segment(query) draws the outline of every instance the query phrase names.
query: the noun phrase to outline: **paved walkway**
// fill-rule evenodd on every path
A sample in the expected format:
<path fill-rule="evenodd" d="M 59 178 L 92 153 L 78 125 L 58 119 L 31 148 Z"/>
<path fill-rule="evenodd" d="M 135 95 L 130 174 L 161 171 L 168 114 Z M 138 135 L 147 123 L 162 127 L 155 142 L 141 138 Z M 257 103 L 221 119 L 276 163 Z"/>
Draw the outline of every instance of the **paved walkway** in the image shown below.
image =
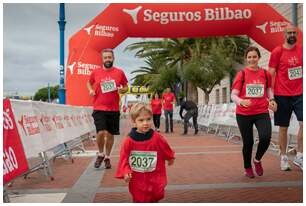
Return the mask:
<path fill-rule="evenodd" d="M 252 202 L 256 203 L 261 202 L 284 202 L 299 203 L 303 202 L 303 174 L 298 168 L 292 165 L 292 171 L 288 172 L 283 172 L 279 170 L 279 163 L 278 156 L 270 150 L 263 158 L 264 175 L 260 177 L 256 176 L 253 180 L 243 176 L 243 164 L 240 144 L 227 143 L 223 138 L 208 134 L 202 131 L 196 136 L 191 135 L 181 136 L 182 129 L 182 125 L 175 124 L 175 132 L 171 134 L 164 134 L 172 147 L 176 153 L 176 160 L 174 165 L 167 168 L 168 176 L 168 185 L 166 188 L 166 196 L 161 202 L 167 203 L 178 202 L 192 203 L 197 202 Z M 124 135 L 116 137 L 114 148 L 112 155 L 112 169 L 106 170 L 102 168 L 94 170 L 93 165 L 95 160 L 96 146 L 93 142 L 85 142 L 86 152 L 84 153 L 74 154 L 74 163 L 60 158 L 52 163 L 55 180 L 51 181 L 38 172 L 31 174 L 28 179 L 19 178 L 14 182 L 13 186 L 8 188 L 11 202 L 107 202 L 111 203 L 118 202 L 132 202 L 131 198 L 128 192 L 126 183 L 122 180 L 119 180 L 114 177 L 118 160 L 118 156 L 122 137 L 128 133 L 130 126 L 127 121 L 121 121 L 121 133 Z"/>

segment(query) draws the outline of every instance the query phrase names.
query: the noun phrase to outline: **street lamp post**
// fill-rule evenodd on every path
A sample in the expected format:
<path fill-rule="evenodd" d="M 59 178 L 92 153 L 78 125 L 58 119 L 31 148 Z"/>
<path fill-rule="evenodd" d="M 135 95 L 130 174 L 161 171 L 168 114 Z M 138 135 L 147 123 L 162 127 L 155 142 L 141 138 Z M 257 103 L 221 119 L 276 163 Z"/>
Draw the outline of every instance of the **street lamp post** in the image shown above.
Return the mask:
<path fill-rule="evenodd" d="M 65 16 L 65 7 L 64 3 L 60 3 L 59 6 L 59 21 L 58 21 L 60 32 L 60 69 L 59 67 L 60 75 L 59 93 L 59 103 L 61 104 L 65 104 L 65 93 L 64 74 L 64 37 L 65 23 L 66 25 Z"/>

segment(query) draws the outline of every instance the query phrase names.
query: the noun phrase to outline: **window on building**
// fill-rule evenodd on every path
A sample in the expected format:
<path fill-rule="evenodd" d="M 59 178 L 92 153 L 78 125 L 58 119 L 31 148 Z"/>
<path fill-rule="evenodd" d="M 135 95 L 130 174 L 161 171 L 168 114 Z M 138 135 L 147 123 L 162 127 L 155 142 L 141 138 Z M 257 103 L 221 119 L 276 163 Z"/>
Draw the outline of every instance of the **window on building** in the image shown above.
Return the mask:
<path fill-rule="evenodd" d="M 227 103 L 227 88 L 225 87 L 223 88 L 222 89 L 222 103 Z"/>
<path fill-rule="evenodd" d="M 220 93 L 219 89 L 216 89 L 216 104 L 220 104 Z"/>

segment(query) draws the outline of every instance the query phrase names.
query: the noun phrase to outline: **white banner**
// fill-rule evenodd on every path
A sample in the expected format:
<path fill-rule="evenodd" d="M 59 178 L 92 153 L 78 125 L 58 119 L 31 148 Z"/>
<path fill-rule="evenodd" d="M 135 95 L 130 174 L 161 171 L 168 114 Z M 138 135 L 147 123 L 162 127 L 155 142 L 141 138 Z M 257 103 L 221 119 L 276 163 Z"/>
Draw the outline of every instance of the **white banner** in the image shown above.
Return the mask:
<path fill-rule="evenodd" d="M 35 112 L 32 106 L 32 102 L 30 102 L 11 100 L 11 104 L 14 115 L 16 121 L 19 134 L 24 148 L 25 154 L 27 158 L 31 157 L 35 157 L 40 152 L 47 150 L 44 143 L 42 139 L 41 132 L 41 127 L 39 126 L 40 122 L 39 118 Z"/>
<path fill-rule="evenodd" d="M 12 107 L 17 124 L 17 126 L 27 158 L 36 157 L 39 153 L 50 149 L 58 145 L 93 131 L 95 130 L 92 115 L 92 109 L 87 107 L 81 107 L 62 105 L 31 101 L 11 100 Z"/>

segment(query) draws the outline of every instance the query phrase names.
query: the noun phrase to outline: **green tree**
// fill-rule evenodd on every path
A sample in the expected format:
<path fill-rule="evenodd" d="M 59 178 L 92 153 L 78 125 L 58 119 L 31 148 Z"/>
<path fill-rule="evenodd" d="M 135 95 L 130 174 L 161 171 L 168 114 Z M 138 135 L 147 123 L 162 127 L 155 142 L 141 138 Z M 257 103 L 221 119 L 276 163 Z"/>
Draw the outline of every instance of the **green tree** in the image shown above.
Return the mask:
<path fill-rule="evenodd" d="M 249 46 L 250 42 L 248 38 L 241 36 L 236 36 L 234 37 L 226 37 L 218 38 L 214 37 L 203 39 L 199 41 L 196 41 L 191 50 L 193 53 L 191 54 L 192 58 L 184 66 L 183 75 L 185 79 L 192 83 L 193 86 L 201 88 L 207 96 L 208 96 L 216 84 L 220 84 L 220 81 L 227 75 L 232 76 L 236 71 L 233 67 L 234 62 L 243 63 L 244 59 L 244 53 L 245 49 Z"/>
<path fill-rule="evenodd" d="M 57 99 L 58 98 L 59 86 L 60 85 L 55 85 L 57 86 L 51 87 L 51 99 L 54 100 L 52 99 Z"/>
<path fill-rule="evenodd" d="M 49 88 L 45 87 L 40 89 L 35 93 L 34 98 L 34 100 L 39 101 L 47 101 L 48 99 L 48 89 Z"/>
<path fill-rule="evenodd" d="M 173 38 L 165 38 L 165 39 L 154 41 L 150 41 L 138 42 L 127 46 L 125 50 L 138 50 L 135 56 L 139 58 L 151 58 L 152 61 L 156 61 L 160 66 L 156 68 L 151 67 L 155 72 L 147 74 L 141 74 L 146 77 L 139 76 L 135 79 L 140 78 L 136 81 L 140 83 L 139 79 L 145 79 L 146 83 L 149 83 L 150 87 L 154 87 L 154 88 L 162 86 L 164 89 L 166 84 L 158 85 L 162 81 L 159 81 L 161 77 L 156 74 L 156 70 L 160 71 L 171 68 L 169 72 L 165 72 L 163 79 L 167 79 L 169 75 L 172 77 L 168 78 L 171 80 L 168 85 L 173 89 L 174 85 L 179 82 L 183 83 L 182 65 L 190 59 L 191 52 L 190 47 L 195 39 L 181 38 L 177 39 Z M 135 73 L 136 73 L 142 70 L 136 70 Z"/>
<path fill-rule="evenodd" d="M 161 92 L 168 86 L 174 89 L 174 85 L 180 80 L 179 76 L 177 74 L 176 67 L 171 67 L 164 64 L 164 62 L 159 59 L 154 59 L 157 57 L 146 57 L 145 64 L 146 62 L 146 66 L 140 67 L 140 69 L 138 69 L 132 72 L 132 73 L 137 74 L 132 80 L 134 80 L 133 85 L 145 86 L 149 86 L 150 87 L 152 91 L 156 91 Z"/>
<path fill-rule="evenodd" d="M 174 68 L 169 74 L 165 73 L 166 77 L 176 71 L 176 76 L 172 76 L 169 82 L 174 79 L 178 82 L 184 83 L 185 96 L 187 93 L 187 82 L 190 82 L 188 90 L 195 94 L 192 96 L 192 100 L 197 101 L 197 86 L 203 89 L 206 94 L 209 94 L 214 86 L 228 74 L 234 75 L 235 71 L 232 67 L 234 62 L 242 63 L 244 59 L 243 56 L 245 49 L 249 46 L 250 42 L 249 39 L 243 36 L 236 36 L 230 37 L 226 36 L 224 37 L 196 38 L 178 38 L 180 39 L 169 38 L 156 41 L 147 41 L 135 43 L 128 46 L 125 50 L 137 50 L 136 55 L 135 56 L 139 58 L 151 58 L 149 66 L 145 72 L 144 68 L 135 71 L 135 73 L 143 72 L 137 76 L 136 75 L 137 83 L 141 82 L 151 86 L 156 87 L 162 78 L 157 74 L 165 70 Z M 156 64 L 157 61 L 160 66 L 158 68 L 151 66 Z M 203 72 L 203 67 L 210 71 Z M 207 83 L 201 83 L 200 80 L 203 81 L 207 81 Z M 187 97 L 189 100 L 189 95 Z"/>
<path fill-rule="evenodd" d="M 145 86 L 149 86 L 150 84 L 150 82 L 154 81 L 154 78 L 158 78 L 160 68 L 163 66 L 161 60 L 160 62 L 157 58 L 155 61 L 154 57 L 150 56 L 152 57 L 146 57 L 144 63 L 145 61 L 146 66 L 143 66 L 138 69 L 131 72 L 132 74 L 136 74 L 136 76 L 131 80 L 135 80 L 133 81 L 133 85 Z"/>
<path fill-rule="evenodd" d="M 202 89 L 206 95 L 209 95 L 212 90 L 216 84 L 219 84 L 222 79 L 232 70 L 232 66 L 233 60 L 225 55 L 220 49 L 216 49 L 215 51 L 211 51 L 211 54 L 206 57 L 207 58 L 198 59 L 191 61 L 185 65 L 184 78 L 195 84 L 193 85 Z"/>
<path fill-rule="evenodd" d="M 48 101 L 48 87 L 45 87 L 41 88 L 36 92 L 34 96 L 34 100 L 39 101 Z M 57 98 L 58 98 L 58 93 L 59 85 L 57 85 L 53 87 L 51 85 L 50 88 L 50 95 L 51 101 Z"/>

